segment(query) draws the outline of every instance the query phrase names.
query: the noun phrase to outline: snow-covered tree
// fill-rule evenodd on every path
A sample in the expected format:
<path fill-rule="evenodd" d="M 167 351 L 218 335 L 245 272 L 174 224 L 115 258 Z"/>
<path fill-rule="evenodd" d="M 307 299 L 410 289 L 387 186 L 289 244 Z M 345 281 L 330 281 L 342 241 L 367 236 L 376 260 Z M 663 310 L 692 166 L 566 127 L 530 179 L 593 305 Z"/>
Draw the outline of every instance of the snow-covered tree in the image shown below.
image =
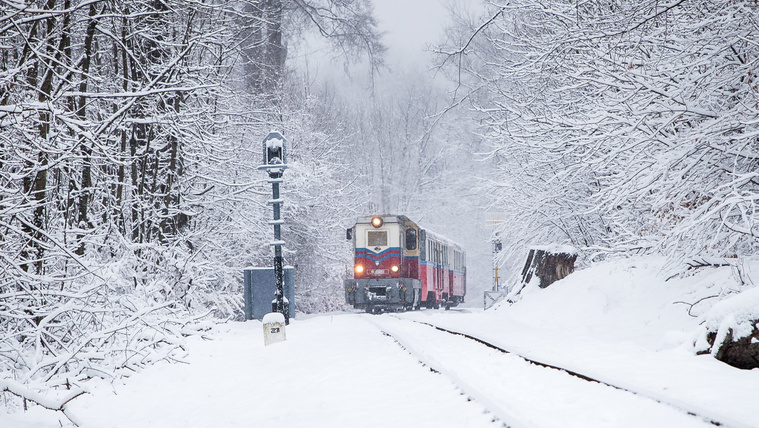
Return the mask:
<path fill-rule="evenodd" d="M 566 1 L 540 2 L 522 0 L 514 2 L 491 2 L 488 16 L 466 27 L 462 22 L 441 54 L 464 96 L 486 117 L 491 159 L 500 172 L 492 187 L 511 219 L 502 230 L 511 240 L 526 244 L 559 239 L 583 248 L 605 250 L 662 249 L 673 255 L 700 252 L 726 256 L 756 252 L 757 137 L 757 92 L 755 72 L 757 57 L 757 8 L 752 2 L 645 2 L 623 3 L 603 0 L 580 3 Z"/>
<path fill-rule="evenodd" d="M 211 313 L 222 318 L 241 316 L 241 269 L 270 257 L 266 182 L 256 167 L 260 161 L 260 140 L 272 127 L 291 132 L 301 140 L 302 177 L 321 156 L 319 143 L 329 138 L 310 121 L 309 112 L 289 100 L 285 48 L 305 36 L 308 23 L 346 53 L 369 52 L 378 65 L 383 51 L 368 1 L 230 1 L 190 2 L 167 0 L 133 1 L 0 1 L 0 369 L 28 388 L 71 386 L 97 372 L 107 373 L 167 358 L 180 349 L 188 322 Z M 299 180 L 290 188 L 299 204 L 314 190 L 308 180 Z M 345 179 L 324 173 L 325 187 Z M 304 308 L 320 309 L 319 304 L 306 300 Z M 319 261 L 304 261 L 304 271 Z M 11 392 L 24 396 L 23 388 Z"/>

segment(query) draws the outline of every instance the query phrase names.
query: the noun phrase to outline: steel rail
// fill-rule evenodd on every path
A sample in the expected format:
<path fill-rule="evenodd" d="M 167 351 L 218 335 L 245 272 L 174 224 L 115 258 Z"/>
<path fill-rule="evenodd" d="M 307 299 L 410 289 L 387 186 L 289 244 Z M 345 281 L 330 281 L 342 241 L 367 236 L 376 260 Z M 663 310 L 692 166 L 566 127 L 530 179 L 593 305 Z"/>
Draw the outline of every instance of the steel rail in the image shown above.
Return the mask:
<path fill-rule="evenodd" d="M 685 408 L 681 405 L 667 401 L 652 394 L 631 389 L 623 386 L 617 385 L 605 380 L 554 364 L 544 362 L 523 355 L 466 332 L 457 331 L 428 322 L 405 318 L 396 315 L 388 314 L 393 318 L 407 322 L 411 322 L 433 328 L 442 332 L 467 339 L 499 352 L 513 355 L 529 363 L 537 366 L 560 371 L 584 381 L 596 383 L 635 395 L 649 399 L 655 402 L 672 408 L 678 411 L 700 419 L 707 423 L 717 426 L 730 426 L 730 424 L 725 423 L 710 416 L 703 415 L 691 409 Z M 377 323 L 372 322 L 386 334 L 392 337 L 398 342 L 397 338 L 383 330 Z"/>

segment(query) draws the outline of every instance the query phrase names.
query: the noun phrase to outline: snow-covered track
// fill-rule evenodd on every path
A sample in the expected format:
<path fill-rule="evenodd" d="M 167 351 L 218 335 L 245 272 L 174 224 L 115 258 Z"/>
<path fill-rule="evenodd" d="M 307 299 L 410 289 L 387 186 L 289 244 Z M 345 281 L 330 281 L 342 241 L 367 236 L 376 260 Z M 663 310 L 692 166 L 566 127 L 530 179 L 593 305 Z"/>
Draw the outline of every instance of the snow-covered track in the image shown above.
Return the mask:
<path fill-rule="evenodd" d="M 707 415 L 696 406 L 691 406 L 685 401 L 671 399 L 653 391 L 621 384 L 594 374 L 584 372 L 575 368 L 569 368 L 554 361 L 550 362 L 513 349 L 509 349 L 501 344 L 496 344 L 489 340 L 475 335 L 470 332 L 461 331 L 423 321 L 406 319 L 406 320 L 433 328 L 439 331 L 469 339 L 500 352 L 514 355 L 534 365 L 546 368 L 558 370 L 583 380 L 597 383 L 649 399 L 661 404 L 669 406 L 691 416 L 697 417 L 712 425 L 717 426 L 749 428 L 745 425 L 734 421 L 727 421 L 713 415 Z"/>
<path fill-rule="evenodd" d="M 503 425 L 507 427 L 529 427 L 534 426 L 525 422 L 519 421 L 505 409 L 501 406 L 489 399 L 487 395 L 482 393 L 473 385 L 468 384 L 464 379 L 460 378 L 450 371 L 443 369 L 443 366 L 437 359 L 425 352 L 413 342 L 407 339 L 407 335 L 401 334 L 394 328 L 389 326 L 386 320 L 379 322 L 379 317 L 371 316 L 367 316 L 364 318 L 376 326 L 382 333 L 391 338 L 402 348 L 414 357 L 418 359 L 420 363 L 428 367 L 432 371 L 448 377 L 464 394 L 468 395 L 468 399 L 476 400 L 495 416 L 494 422 L 497 419 L 503 422 Z"/>
<path fill-rule="evenodd" d="M 704 427 L 724 424 L 677 405 L 647 394 L 625 388 L 576 371 L 523 356 L 471 334 L 452 330 L 429 323 L 386 315 L 366 318 L 423 364 L 447 377 L 467 395 L 481 404 L 508 427 L 523 427 L 652 426 Z"/>

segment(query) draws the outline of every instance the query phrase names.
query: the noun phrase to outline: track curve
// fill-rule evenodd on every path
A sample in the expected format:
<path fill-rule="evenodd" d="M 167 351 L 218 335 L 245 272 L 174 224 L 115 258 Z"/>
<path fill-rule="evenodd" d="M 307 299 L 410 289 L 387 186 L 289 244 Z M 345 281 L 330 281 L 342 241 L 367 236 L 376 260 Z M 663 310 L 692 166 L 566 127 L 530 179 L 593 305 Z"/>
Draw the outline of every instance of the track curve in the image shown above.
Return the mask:
<path fill-rule="evenodd" d="M 663 426 L 696 427 L 720 426 L 722 423 L 672 403 L 576 371 L 523 356 L 469 333 L 456 331 L 426 322 L 389 315 L 364 317 L 430 369 L 447 377 L 464 392 L 484 406 L 508 427 L 578 426 Z"/>

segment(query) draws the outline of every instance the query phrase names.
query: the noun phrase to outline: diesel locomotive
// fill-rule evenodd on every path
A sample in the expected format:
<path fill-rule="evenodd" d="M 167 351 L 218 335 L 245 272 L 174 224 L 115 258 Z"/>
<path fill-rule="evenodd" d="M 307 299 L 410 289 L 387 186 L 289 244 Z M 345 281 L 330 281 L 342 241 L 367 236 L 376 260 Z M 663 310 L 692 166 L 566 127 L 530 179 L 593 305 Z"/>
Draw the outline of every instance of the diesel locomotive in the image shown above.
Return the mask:
<path fill-rule="evenodd" d="M 353 278 L 344 280 L 346 302 L 358 309 L 364 309 L 370 313 L 376 313 L 426 308 L 452 307 L 464 302 L 466 291 L 466 255 L 460 246 L 428 230 L 421 228 L 404 215 L 378 215 L 359 218 L 353 227 L 347 230 L 346 238 L 352 240 L 354 252 Z"/>

